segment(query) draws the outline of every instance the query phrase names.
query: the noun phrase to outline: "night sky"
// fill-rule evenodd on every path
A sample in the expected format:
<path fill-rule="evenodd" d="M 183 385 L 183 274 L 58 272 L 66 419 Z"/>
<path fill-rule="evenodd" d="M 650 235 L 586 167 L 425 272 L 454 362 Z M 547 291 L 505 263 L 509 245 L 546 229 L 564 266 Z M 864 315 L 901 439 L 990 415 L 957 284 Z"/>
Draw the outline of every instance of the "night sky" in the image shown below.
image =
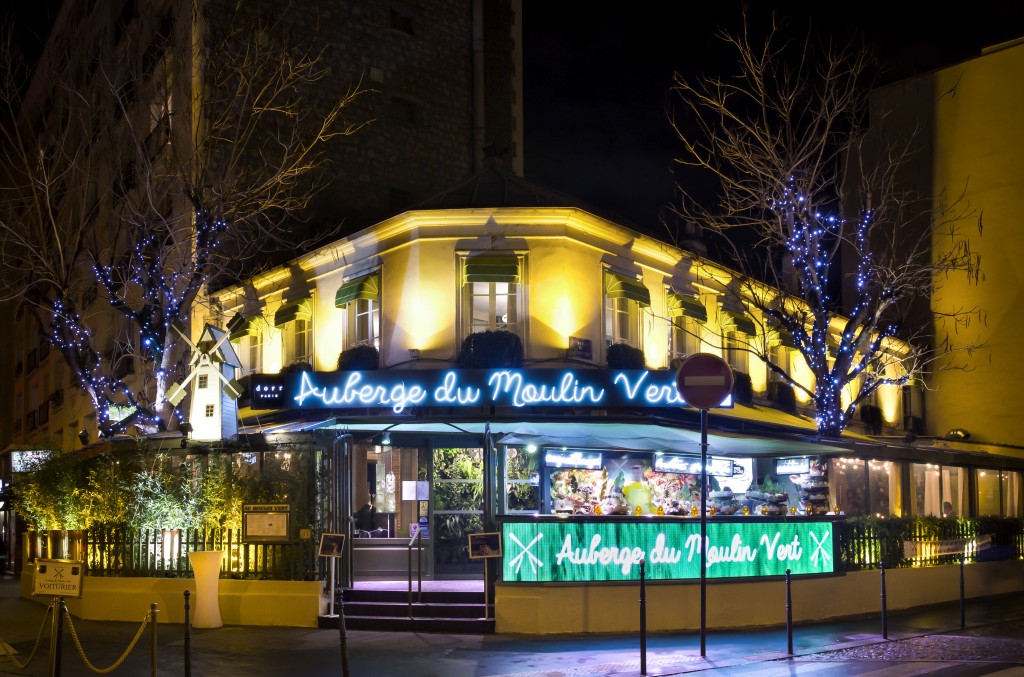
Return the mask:
<path fill-rule="evenodd" d="M 525 154 L 527 178 L 616 213 L 642 231 L 664 234 L 657 221 L 662 205 L 673 199 L 673 162 L 679 147 L 666 119 L 667 91 L 677 70 L 689 76 L 718 69 L 732 56 L 713 35 L 720 29 L 737 30 L 741 25 L 740 2 L 637 2 L 596 11 L 600 4 L 524 1 Z M 807 21 L 817 35 L 834 35 L 843 40 L 857 34 L 874 45 L 888 80 L 927 71 L 977 54 L 981 47 L 1024 36 L 1024 3 L 1005 0 L 975 2 L 950 9 L 939 3 L 868 1 L 842 4 L 819 1 L 757 3 L 750 13 L 751 24 L 762 27 L 773 9 L 794 28 L 794 36 L 806 35 Z"/>
<path fill-rule="evenodd" d="M 557 1 L 523 0 L 523 34 L 526 178 L 583 200 L 647 232 L 661 233 L 657 214 L 674 196 L 673 161 L 679 146 L 667 122 L 668 91 L 675 70 L 690 76 L 719 69 L 731 56 L 713 35 L 720 29 L 736 30 L 740 26 L 741 4 L 738 0 L 715 0 L 704 3 L 680 0 L 638 0 L 628 5 Z M 881 61 L 887 64 L 886 80 L 926 71 L 977 54 L 981 47 L 1024 36 L 1024 3 L 1017 0 L 980 0 L 951 9 L 939 3 L 867 0 L 843 4 L 821 0 L 778 0 L 755 3 L 749 14 L 752 25 L 761 27 L 773 12 L 787 20 L 798 36 L 809 23 L 816 35 L 835 35 L 844 40 L 855 33 L 874 45 Z M 12 17 L 17 40 L 29 53 L 45 40 L 49 17 L 60 6 L 60 0 L 0 0 L 0 16 Z"/>

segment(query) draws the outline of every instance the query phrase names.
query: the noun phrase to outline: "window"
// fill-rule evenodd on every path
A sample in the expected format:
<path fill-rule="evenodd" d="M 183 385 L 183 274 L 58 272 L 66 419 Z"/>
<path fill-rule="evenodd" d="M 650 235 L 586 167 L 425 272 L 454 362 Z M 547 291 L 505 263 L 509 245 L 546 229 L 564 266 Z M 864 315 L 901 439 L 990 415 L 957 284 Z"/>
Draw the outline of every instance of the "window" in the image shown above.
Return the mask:
<path fill-rule="evenodd" d="M 641 307 L 650 307 L 650 294 L 642 282 L 628 276 L 616 273 L 605 272 L 605 287 L 604 320 L 606 344 L 626 343 L 641 349 Z"/>
<path fill-rule="evenodd" d="M 205 416 L 208 418 L 214 417 L 215 413 L 215 405 L 209 404 L 205 406 Z"/>
<path fill-rule="evenodd" d="M 463 260 L 462 313 L 462 336 L 485 331 L 508 331 L 523 338 L 522 325 L 522 299 L 521 270 L 523 258 L 513 252 L 470 255 Z"/>
<path fill-rule="evenodd" d="M 335 306 L 345 312 L 345 348 L 362 345 L 371 345 L 380 351 L 380 312 L 379 271 L 370 274 L 352 278 L 341 286 L 336 293 Z"/>
<path fill-rule="evenodd" d="M 306 319 L 297 319 L 290 323 L 284 334 L 284 360 L 286 364 L 294 364 L 304 362 L 310 362 L 310 321 Z"/>
<path fill-rule="evenodd" d="M 312 363 L 312 298 L 305 298 L 301 300 L 283 303 L 274 316 L 274 325 L 282 331 L 282 349 L 283 365 L 289 365 L 299 363 Z"/>
<path fill-rule="evenodd" d="M 670 359 L 688 356 L 699 352 L 701 326 L 694 318 L 683 316 L 672 319 L 672 327 L 670 341 Z"/>
<path fill-rule="evenodd" d="M 962 468 L 928 463 L 928 464 L 910 464 L 911 479 L 910 484 L 910 506 L 912 514 L 942 517 L 967 516 L 966 490 Z"/>
<path fill-rule="evenodd" d="M 200 389 L 204 389 L 208 387 L 208 375 L 201 375 L 197 377 L 197 387 Z"/>
<path fill-rule="evenodd" d="M 978 516 L 990 516 L 1021 517 L 1022 495 L 1021 473 L 1014 471 L 1002 471 L 990 469 L 977 469 L 977 492 Z"/>
<path fill-rule="evenodd" d="M 727 331 L 724 343 L 726 360 L 735 372 L 749 373 L 749 366 L 747 356 L 746 343 L 736 331 Z"/>
<path fill-rule="evenodd" d="M 247 345 L 246 350 L 248 357 L 248 373 L 257 373 L 262 372 L 263 339 L 262 332 L 256 331 L 247 336 Z"/>
<path fill-rule="evenodd" d="M 902 498 L 900 488 L 900 465 L 890 461 L 884 461 L 870 460 L 868 464 L 868 479 L 870 511 L 878 517 L 897 516 L 902 516 Z"/>

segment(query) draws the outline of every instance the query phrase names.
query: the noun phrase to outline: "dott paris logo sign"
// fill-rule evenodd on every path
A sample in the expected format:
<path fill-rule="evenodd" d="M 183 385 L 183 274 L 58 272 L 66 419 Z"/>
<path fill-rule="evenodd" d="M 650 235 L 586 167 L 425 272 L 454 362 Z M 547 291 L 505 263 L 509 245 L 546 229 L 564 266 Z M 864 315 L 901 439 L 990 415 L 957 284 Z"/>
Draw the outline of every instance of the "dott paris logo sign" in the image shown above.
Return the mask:
<path fill-rule="evenodd" d="M 504 580 L 508 582 L 581 582 L 630 580 L 637 578 L 640 560 L 646 561 L 646 577 L 653 580 L 696 579 L 700 577 L 700 535 L 698 522 L 633 522 L 611 523 L 541 522 L 536 523 L 505 522 L 503 526 Z M 707 578 L 782 576 L 788 568 L 794 574 L 822 574 L 834 572 L 832 524 L 828 522 L 794 523 L 712 523 L 707 525 Z"/>
<path fill-rule="evenodd" d="M 582 371 L 534 369 L 530 370 L 450 370 L 315 372 L 254 376 L 252 380 L 252 403 L 255 408 L 389 408 L 397 414 L 414 407 L 434 406 L 449 407 L 501 406 L 521 407 L 538 406 L 558 407 L 587 406 L 614 407 L 619 406 L 678 407 L 687 405 L 675 386 L 675 373 L 665 370 Z M 728 398 L 723 406 L 732 405 Z"/>

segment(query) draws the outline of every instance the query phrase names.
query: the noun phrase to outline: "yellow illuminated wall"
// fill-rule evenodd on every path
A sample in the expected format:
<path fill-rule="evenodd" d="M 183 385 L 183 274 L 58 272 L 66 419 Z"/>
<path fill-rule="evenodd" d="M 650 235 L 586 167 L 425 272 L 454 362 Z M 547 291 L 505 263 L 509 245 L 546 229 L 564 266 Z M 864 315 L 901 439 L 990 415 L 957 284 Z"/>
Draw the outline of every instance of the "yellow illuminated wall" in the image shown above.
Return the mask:
<path fill-rule="evenodd" d="M 972 250 L 981 257 L 981 277 L 975 282 L 960 276 L 943 277 L 932 307 L 940 313 L 955 308 L 980 308 L 985 319 L 974 318 L 969 324 L 953 327 L 937 318 L 936 330 L 942 338 L 948 335 L 954 346 L 985 345 L 984 349 L 949 356 L 969 369 L 939 371 L 929 381 L 925 392 L 927 433 L 941 436 L 954 427 L 969 430 L 972 440 L 1024 445 L 1024 432 L 1012 410 L 1020 398 L 1024 374 L 1018 339 L 1024 332 L 1024 239 L 1024 125 L 1020 124 L 1024 103 L 1024 44 L 1019 41 L 933 73 L 878 90 L 873 97 L 873 107 L 889 110 L 898 103 L 911 108 L 891 120 L 902 122 L 908 129 L 920 128 L 926 136 L 917 176 L 931 177 L 932 183 L 923 188 L 950 201 L 966 189 L 965 200 L 974 214 L 963 225 Z M 934 247 L 948 247 L 945 238 L 935 238 Z M 976 226 L 978 217 L 983 214 L 983 233 Z"/>

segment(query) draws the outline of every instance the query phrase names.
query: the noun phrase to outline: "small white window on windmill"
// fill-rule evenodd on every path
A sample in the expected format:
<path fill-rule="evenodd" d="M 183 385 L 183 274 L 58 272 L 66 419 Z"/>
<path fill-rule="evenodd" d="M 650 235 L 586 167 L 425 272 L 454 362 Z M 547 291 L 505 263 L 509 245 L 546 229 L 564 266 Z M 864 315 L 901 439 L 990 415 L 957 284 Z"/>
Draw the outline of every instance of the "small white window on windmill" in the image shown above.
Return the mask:
<path fill-rule="evenodd" d="M 201 375 L 197 377 L 197 388 L 204 389 L 208 387 L 208 375 Z"/>
<path fill-rule="evenodd" d="M 208 419 L 214 417 L 215 413 L 215 405 L 209 404 L 205 406 L 205 415 Z"/>

